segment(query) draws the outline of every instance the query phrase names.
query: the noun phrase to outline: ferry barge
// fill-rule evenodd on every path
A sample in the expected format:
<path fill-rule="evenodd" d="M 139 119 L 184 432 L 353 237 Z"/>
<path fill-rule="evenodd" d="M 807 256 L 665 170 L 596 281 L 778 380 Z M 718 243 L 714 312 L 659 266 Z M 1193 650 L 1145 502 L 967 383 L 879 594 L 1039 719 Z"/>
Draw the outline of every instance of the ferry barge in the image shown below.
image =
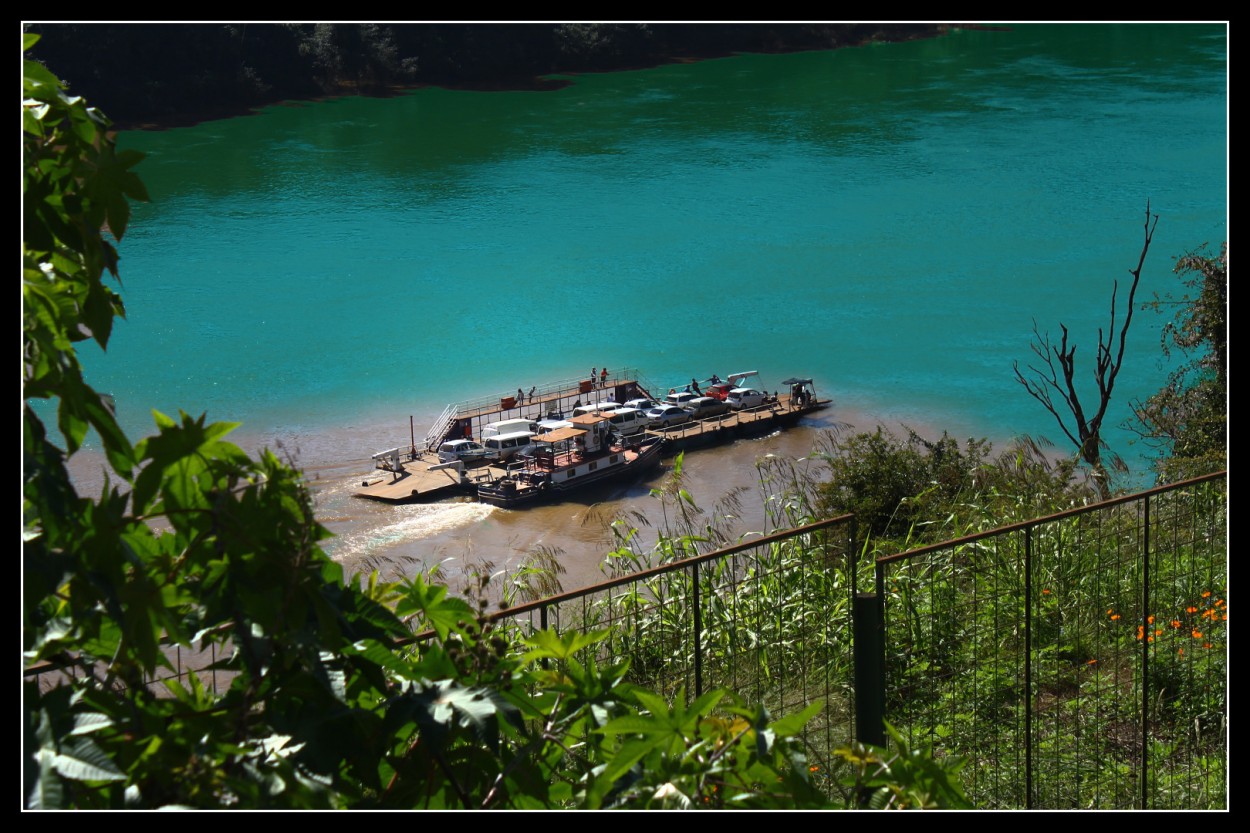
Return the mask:
<path fill-rule="evenodd" d="M 473 496 L 493 505 L 516 507 L 543 500 L 560 499 L 585 486 L 653 468 L 661 458 L 689 448 L 712 445 L 747 436 L 757 436 L 796 424 L 803 416 L 829 406 L 832 401 L 816 396 L 811 379 L 793 377 L 782 382 L 782 388 L 758 405 L 666 427 L 653 426 L 628 437 L 609 436 L 602 415 L 567 419 L 580 434 L 561 434 L 567 426 L 532 437 L 533 450 L 509 463 L 474 460 L 439 460 L 438 449 L 450 440 L 480 438 L 486 426 L 520 418 L 540 422 L 592 404 L 620 403 L 636 399 L 655 399 L 636 371 L 626 370 L 600 378 L 563 380 L 517 392 L 519 396 L 494 396 L 448 405 L 421 439 L 416 438 L 410 417 L 410 442 L 373 455 L 377 476 L 365 478 L 353 493 L 356 497 L 393 503 L 427 502 L 455 495 Z M 578 436 L 595 444 L 595 450 L 577 445 Z"/>

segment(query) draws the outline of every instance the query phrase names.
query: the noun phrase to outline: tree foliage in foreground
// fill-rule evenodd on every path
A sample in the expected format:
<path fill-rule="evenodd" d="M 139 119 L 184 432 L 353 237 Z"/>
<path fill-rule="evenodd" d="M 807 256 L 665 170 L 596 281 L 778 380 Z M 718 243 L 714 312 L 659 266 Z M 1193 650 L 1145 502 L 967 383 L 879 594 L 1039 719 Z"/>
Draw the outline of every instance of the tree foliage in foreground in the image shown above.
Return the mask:
<path fill-rule="evenodd" d="M 827 802 L 812 785 L 797 733 L 821 706 L 777 718 L 721 689 L 673 702 L 623 681 L 627 664 L 596 664 L 594 648 L 603 635 L 496 632 L 471 605 L 419 576 L 395 585 L 349 581 L 318 545 L 328 534 L 313 516 L 309 492 L 297 471 L 267 451 L 254 460 L 225 439 L 233 426 L 155 413 L 156 434 L 132 444 L 119 427 L 106 399 L 85 382 L 74 346 L 91 338 L 104 349 L 123 302 L 102 280 L 117 273 L 117 253 L 109 241 L 126 233 L 129 200 L 147 197 L 132 169 L 140 154 L 116 150 L 107 120 L 41 66 L 27 60 L 24 79 L 23 412 L 23 647 L 27 676 L 23 694 L 23 792 L 28 808 L 536 808 L 821 807 Z M 66 468 L 91 429 L 100 437 L 112 473 L 97 497 L 79 496 Z M 199 671 L 175 678 L 175 652 L 204 651 Z M 48 400 L 57 415 L 51 433 L 30 400 Z M 905 777 L 912 759 L 893 755 L 893 771 Z"/>

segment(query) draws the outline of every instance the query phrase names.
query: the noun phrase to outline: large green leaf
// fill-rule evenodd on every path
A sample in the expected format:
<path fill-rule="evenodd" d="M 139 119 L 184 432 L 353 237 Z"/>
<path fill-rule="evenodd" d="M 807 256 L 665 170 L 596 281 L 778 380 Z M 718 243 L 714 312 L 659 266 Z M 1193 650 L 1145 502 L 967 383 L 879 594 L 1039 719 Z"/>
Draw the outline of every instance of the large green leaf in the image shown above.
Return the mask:
<path fill-rule="evenodd" d="M 74 726 L 69 734 L 73 735 L 87 734 L 114 725 L 113 719 L 107 715 L 100 713 L 79 713 L 74 716 Z"/>
<path fill-rule="evenodd" d="M 604 640 L 608 634 L 608 630 L 601 630 L 585 632 L 576 631 L 559 634 L 549 630 L 537 632 L 523 642 L 532 649 L 524 656 L 525 663 L 540 659 L 553 659 L 564 660 L 571 659 L 578 651 Z"/>
<path fill-rule="evenodd" d="M 418 574 L 405 589 L 405 595 L 397 602 L 396 613 L 402 617 L 418 613 L 423 615 L 429 626 L 434 628 L 440 639 L 445 639 L 453 631 L 461 631 L 475 619 L 476 611 L 464 599 L 448 597 L 448 589 L 444 586 L 428 585 Z"/>
<path fill-rule="evenodd" d="M 603 781 L 610 783 L 615 783 L 650 752 L 665 743 L 667 738 L 662 734 L 649 736 L 643 739 L 636 739 L 628 741 L 619 748 L 607 763 L 599 777 Z"/>
<path fill-rule="evenodd" d="M 63 748 L 53 759 L 52 764 L 58 773 L 67 779 L 86 781 L 105 781 L 124 780 L 126 776 L 105 752 L 89 738 L 80 738 Z"/>
<path fill-rule="evenodd" d="M 802 711 L 788 715 L 772 721 L 770 727 L 778 737 L 790 737 L 799 734 L 809 721 L 822 711 L 824 707 L 823 701 L 818 701 L 808 705 Z"/>
<path fill-rule="evenodd" d="M 55 750 L 45 748 L 35 751 L 34 777 L 26 796 L 26 808 L 39 810 L 48 809 L 61 809 L 63 800 L 63 789 L 61 779 L 58 775 L 54 764 L 57 757 Z"/>
<path fill-rule="evenodd" d="M 27 97 L 46 102 L 54 99 L 62 88 L 61 82 L 45 67 L 36 61 L 26 59 L 23 63 L 24 85 L 24 93 Z"/>

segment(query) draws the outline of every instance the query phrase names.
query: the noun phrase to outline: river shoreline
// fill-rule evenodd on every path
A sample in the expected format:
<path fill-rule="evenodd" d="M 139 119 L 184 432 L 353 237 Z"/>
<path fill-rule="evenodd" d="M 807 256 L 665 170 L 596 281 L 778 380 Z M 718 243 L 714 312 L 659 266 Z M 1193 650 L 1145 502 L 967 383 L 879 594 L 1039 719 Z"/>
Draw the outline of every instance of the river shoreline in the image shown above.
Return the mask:
<path fill-rule="evenodd" d="M 739 31 L 758 30 L 753 41 L 734 48 L 698 40 L 698 25 L 656 23 L 650 27 L 686 27 L 688 43 L 676 38 L 672 44 L 664 41 L 658 50 L 622 48 L 617 52 L 580 55 L 573 53 L 548 55 L 549 65 L 542 69 L 509 69 L 506 62 L 488 71 L 476 70 L 477 77 L 456 77 L 443 70 L 398 83 L 363 82 L 360 77 L 329 82 L 322 78 L 320 92 L 301 91 L 275 86 L 268 95 L 255 88 L 240 88 L 237 99 L 195 102 L 194 89 L 161 99 L 163 106 L 172 102 L 191 103 L 186 110 L 156 113 L 129 112 L 123 106 L 110 106 L 105 70 L 98 70 L 84 75 L 88 80 L 74 90 L 100 103 L 118 131 L 157 131 L 194 126 L 207 122 L 255 114 L 262 109 L 275 106 L 299 107 L 349 96 L 387 98 L 426 88 L 482 92 L 549 92 L 567 88 L 580 75 L 646 70 L 662 66 L 728 58 L 746 54 L 781 54 L 831 50 L 942 37 L 954 29 L 993 29 L 1002 27 L 949 23 L 904 24 L 887 22 L 851 24 L 761 24 L 757 23 L 701 24 L 710 27 L 740 26 Z M 69 61 L 69 57 L 55 53 L 49 63 L 55 72 Z M 43 23 L 32 29 L 46 36 L 56 32 Z M 68 78 L 78 77 L 82 72 L 61 73 Z M 55 44 L 44 44 L 43 50 L 55 49 Z M 407 58 L 419 65 L 420 56 Z M 41 50 L 36 46 L 35 55 L 39 59 Z M 465 61 L 473 63 L 471 51 Z M 506 22 L 498 25 L 526 25 Z"/>

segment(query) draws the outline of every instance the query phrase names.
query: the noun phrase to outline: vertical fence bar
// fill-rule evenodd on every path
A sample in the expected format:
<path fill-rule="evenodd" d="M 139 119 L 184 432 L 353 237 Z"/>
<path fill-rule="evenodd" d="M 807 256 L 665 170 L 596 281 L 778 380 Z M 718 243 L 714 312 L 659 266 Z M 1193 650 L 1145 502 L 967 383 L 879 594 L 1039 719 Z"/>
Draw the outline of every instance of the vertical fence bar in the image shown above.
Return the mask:
<path fill-rule="evenodd" d="M 853 515 L 850 520 L 848 532 L 849 537 L 848 542 L 847 559 L 850 569 L 850 582 L 851 598 L 853 599 L 857 592 L 857 588 L 859 553 L 859 549 L 857 545 L 857 538 L 856 519 Z"/>
<path fill-rule="evenodd" d="M 1025 690 L 1024 694 L 1025 714 L 1025 775 L 1026 809 L 1034 809 L 1033 763 L 1033 730 L 1032 725 L 1033 701 L 1032 654 L 1031 625 L 1033 609 L 1032 602 L 1032 525 L 1025 528 L 1024 567 L 1024 618 Z"/>
<path fill-rule="evenodd" d="M 699 564 L 696 562 L 691 565 L 692 585 L 693 622 L 694 634 L 695 696 L 696 700 L 703 692 L 702 633 L 703 629 L 701 611 L 701 602 L 699 578 Z"/>
<path fill-rule="evenodd" d="M 540 629 L 544 631 L 548 629 L 548 605 L 544 605 L 539 608 L 540 618 Z M 545 657 L 542 660 L 542 666 L 544 670 L 549 669 L 549 658 Z M 586 618 L 583 615 L 583 620 Z"/>
<path fill-rule="evenodd" d="M 1150 639 L 1142 637 L 1141 641 L 1142 661 L 1141 753 L 1141 809 L 1148 809 L 1149 743 L 1149 715 L 1150 697 L 1149 674 L 1149 651 Z M 1142 634 L 1148 634 L 1151 627 L 1150 618 L 1150 499 L 1148 494 L 1143 501 L 1143 530 L 1142 563 L 1143 601 L 1141 615 Z"/>

